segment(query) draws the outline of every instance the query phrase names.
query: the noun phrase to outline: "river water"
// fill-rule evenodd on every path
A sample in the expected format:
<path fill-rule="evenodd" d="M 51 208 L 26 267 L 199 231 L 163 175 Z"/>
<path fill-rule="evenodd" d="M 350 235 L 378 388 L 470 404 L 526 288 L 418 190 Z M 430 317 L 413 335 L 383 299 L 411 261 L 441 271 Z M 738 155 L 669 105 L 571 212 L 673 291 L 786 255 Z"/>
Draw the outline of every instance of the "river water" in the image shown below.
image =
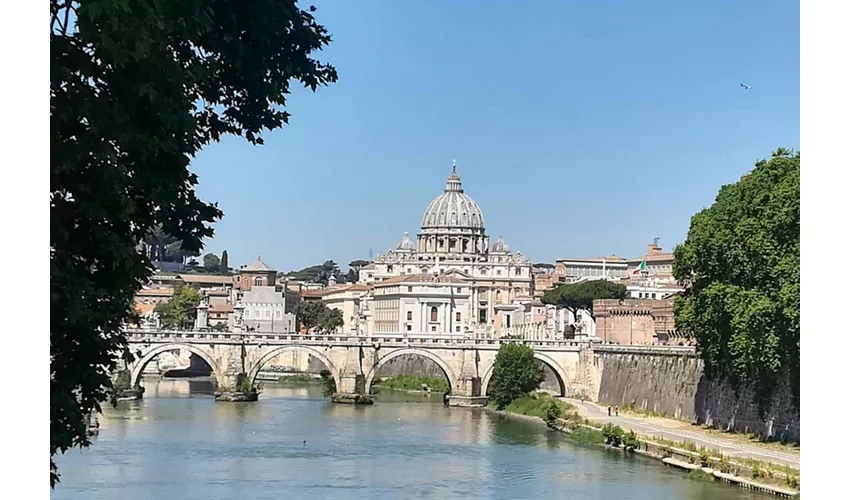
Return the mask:
<path fill-rule="evenodd" d="M 768 498 L 721 484 L 697 480 L 643 457 L 625 458 L 621 453 L 572 444 L 565 436 L 535 423 L 478 410 L 443 407 L 440 397 L 380 394 L 380 401 L 369 408 L 330 404 L 317 389 L 289 388 L 266 384 L 258 403 L 215 403 L 211 381 L 147 380 L 145 400 L 105 408 L 99 435 L 88 450 L 74 450 L 57 458 L 62 481 L 52 493 L 52 499 L 84 500 L 357 499 L 431 498 L 436 499 L 521 499 L 712 500 Z"/>

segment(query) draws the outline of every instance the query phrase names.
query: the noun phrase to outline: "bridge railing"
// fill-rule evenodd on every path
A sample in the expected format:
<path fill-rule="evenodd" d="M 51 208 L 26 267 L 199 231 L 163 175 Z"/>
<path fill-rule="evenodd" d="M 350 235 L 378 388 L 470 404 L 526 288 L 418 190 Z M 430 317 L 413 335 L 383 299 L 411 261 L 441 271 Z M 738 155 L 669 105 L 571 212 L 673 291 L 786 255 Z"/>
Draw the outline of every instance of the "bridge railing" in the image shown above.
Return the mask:
<path fill-rule="evenodd" d="M 696 355 L 696 348 L 693 346 L 662 346 L 640 345 L 623 345 L 601 344 L 595 344 L 593 350 L 596 352 L 603 352 L 625 354 L 647 354 L 670 355 Z"/>
<path fill-rule="evenodd" d="M 126 330 L 126 336 L 130 342 L 139 343 L 181 342 L 198 343 L 269 344 L 283 344 L 364 345 L 399 345 L 429 347 L 441 346 L 476 347 L 484 347 L 491 346 L 496 349 L 503 343 L 523 344 L 538 349 L 547 349 L 580 348 L 587 345 L 588 341 L 566 340 L 548 340 L 475 338 L 455 335 L 419 335 L 415 336 L 395 335 L 373 335 L 364 336 L 337 334 L 294 334 L 211 332 L 158 330 Z"/>

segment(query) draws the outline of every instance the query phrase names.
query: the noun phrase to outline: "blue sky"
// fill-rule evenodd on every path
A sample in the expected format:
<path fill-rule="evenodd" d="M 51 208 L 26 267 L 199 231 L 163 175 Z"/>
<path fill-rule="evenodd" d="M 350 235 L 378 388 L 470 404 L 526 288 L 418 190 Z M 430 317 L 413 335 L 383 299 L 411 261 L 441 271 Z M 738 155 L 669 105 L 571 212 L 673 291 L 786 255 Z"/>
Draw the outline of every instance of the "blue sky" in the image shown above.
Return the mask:
<path fill-rule="evenodd" d="M 720 186 L 734 181 L 778 146 L 799 149 L 799 3 L 785 0 L 639 1 L 392 1 L 362 0 L 357 2 L 315 1 L 317 19 L 333 33 L 333 44 L 318 57 L 337 66 L 340 82 L 314 93 L 298 89 L 289 100 L 290 126 L 266 135 L 266 146 L 255 147 L 235 138 L 211 145 L 193 161 L 202 199 L 218 202 L 225 214 L 206 250 L 218 253 L 227 248 L 232 266 L 252 261 L 259 253 L 267 263 L 284 272 L 331 259 L 342 265 L 394 247 L 404 231 L 416 235 L 425 208 L 442 190 L 454 158 L 466 191 L 481 206 L 492 241 L 501 233 L 509 245 L 535 261 L 616 254 L 631 258 L 643 253 L 654 235 L 666 250 L 685 239 L 691 215 L 712 202 Z"/>

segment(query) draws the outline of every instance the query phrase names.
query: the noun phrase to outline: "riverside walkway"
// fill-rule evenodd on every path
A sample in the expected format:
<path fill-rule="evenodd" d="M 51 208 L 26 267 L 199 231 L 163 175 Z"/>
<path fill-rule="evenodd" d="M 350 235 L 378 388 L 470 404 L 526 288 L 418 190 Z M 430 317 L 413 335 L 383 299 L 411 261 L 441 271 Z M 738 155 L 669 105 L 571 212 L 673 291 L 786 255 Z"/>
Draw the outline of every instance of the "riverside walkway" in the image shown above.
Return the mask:
<path fill-rule="evenodd" d="M 780 465 L 785 465 L 800 470 L 800 454 L 792 452 L 782 452 L 773 450 L 754 444 L 747 444 L 723 437 L 719 430 L 716 435 L 705 432 L 688 431 L 682 428 L 683 422 L 677 420 L 645 417 L 631 415 L 607 416 L 607 407 L 588 402 L 570 398 L 557 398 L 575 406 L 581 416 L 593 421 L 604 423 L 612 422 L 626 430 L 631 430 L 638 434 L 680 442 L 687 440 L 698 446 L 719 452 L 733 460 L 737 457 L 748 458 Z"/>

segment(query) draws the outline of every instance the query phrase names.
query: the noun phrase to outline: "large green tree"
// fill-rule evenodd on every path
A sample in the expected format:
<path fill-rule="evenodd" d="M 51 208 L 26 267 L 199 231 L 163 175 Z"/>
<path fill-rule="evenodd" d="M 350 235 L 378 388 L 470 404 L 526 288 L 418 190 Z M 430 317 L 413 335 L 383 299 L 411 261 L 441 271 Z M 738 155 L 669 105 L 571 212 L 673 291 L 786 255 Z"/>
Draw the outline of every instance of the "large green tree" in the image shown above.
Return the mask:
<path fill-rule="evenodd" d="M 224 273 L 228 273 L 230 269 L 229 268 L 229 262 L 228 253 L 225 249 L 222 253 L 220 260 L 220 267 L 222 272 Z"/>
<path fill-rule="evenodd" d="M 59 479 L 52 456 L 74 446 L 89 445 L 84 418 L 106 400 L 117 356 L 130 357 L 121 325 L 131 317 L 133 296 L 153 272 L 149 257 L 137 249 L 154 228 L 177 241 L 186 253 L 197 255 L 205 238 L 213 235 L 211 224 L 222 216 L 216 205 L 202 202 L 193 190 L 199 179 L 188 168 L 190 160 L 206 145 L 229 134 L 243 137 L 253 144 L 263 144 L 262 132 L 279 128 L 290 120 L 285 107 L 293 78 L 313 90 L 338 78 L 334 68 L 310 56 L 331 41 L 327 32 L 313 17 L 314 8 L 299 10 L 294 0 L 198 0 L 181 2 L 162 0 L 50 0 L 50 113 L 51 183 L 50 206 L 51 393 L 51 486 Z"/>
<path fill-rule="evenodd" d="M 677 328 L 696 339 L 707 377 L 712 380 L 729 381 L 735 389 L 749 388 L 754 390 L 760 413 L 764 416 L 778 388 L 787 382 L 791 386 L 795 404 L 799 404 L 800 324 L 800 154 L 779 148 L 769 160 L 756 163 L 755 168 L 735 183 L 721 187 L 713 205 L 693 215 L 686 241 L 675 249 L 674 276 L 686 285 L 685 293 L 674 301 Z"/>
<path fill-rule="evenodd" d="M 221 268 L 221 261 L 218 256 L 212 253 L 209 253 L 203 256 L 203 263 L 204 271 L 210 273 L 216 273 L 220 272 Z"/>
<path fill-rule="evenodd" d="M 503 409 L 516 399 L 538 388 L 545 378 L 544 370 L 541 363 L 534 358 L 534 352 L 530 347 L 519 344 L 508 343 L 501 345 L 496 357 L 490 381 L 488 387 L 488 395 L 497 405 L 497 409 Z"/>
<path fill-rule="evenodd" d="M 191 328 L 197 314 L 197 307 L 201 299 L 201 295 L 199 289 L 193 285 L 186 285 L 181 281 L 177 281 L 174 288 L 174 294 L 170 300 L 164 303 L 157 304 L 154 310 L 159 314 L 160 320 L 163 327 L 170 328 L 180 328 L 182 329 Z"/>
<path fill-rule="evenodd" d="M 542 299 L 544 303 L 567 309 L 575 315 L 579 311 L 586 311 L 594 320 L 593 301 L 599 299 L 625 299 L 627 291 L 625 285 L 605 280 L 591 280 L 581 282 L 561 285 L 545 292 Z"/>
<path fill-rule="evenodd" d="M 337 309 L 329 308 L 320 300 L 311 300 L 309 301 L 302 301 L 297 304 L 295 308 L 296 319 L 309 332 L 332 333 L 344 325 L 344 319 L 341 311 Z"/>

